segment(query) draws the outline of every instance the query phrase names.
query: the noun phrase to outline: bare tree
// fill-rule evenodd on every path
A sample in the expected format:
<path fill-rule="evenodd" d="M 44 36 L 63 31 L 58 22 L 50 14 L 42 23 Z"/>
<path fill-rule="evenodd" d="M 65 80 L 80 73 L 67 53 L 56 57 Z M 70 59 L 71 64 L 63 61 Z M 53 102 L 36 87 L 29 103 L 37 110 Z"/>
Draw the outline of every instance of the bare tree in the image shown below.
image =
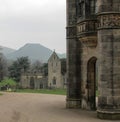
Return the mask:
<path fill-rule="evenodd" d="M 41 62 L 37 60 L 37 61 L 33 63 L 31 67 L 31 71 L 38 73 L 42 73 L 42 66 L 43 66 L 42 62 Z"/>

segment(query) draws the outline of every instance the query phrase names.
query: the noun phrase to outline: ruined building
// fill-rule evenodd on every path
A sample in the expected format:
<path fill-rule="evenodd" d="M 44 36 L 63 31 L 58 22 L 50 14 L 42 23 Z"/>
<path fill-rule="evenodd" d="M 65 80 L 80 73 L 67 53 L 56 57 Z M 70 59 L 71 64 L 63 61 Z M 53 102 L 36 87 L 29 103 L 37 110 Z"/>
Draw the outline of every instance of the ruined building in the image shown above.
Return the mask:
<path fill-rule="evenodd" d="M 50 57 L 48 61 L 48 87 L 51 88 L 66 88 L 66 60 L 64 59 L 60 59 L 56 53 L 55 50 L 52 55 Z"/>
<path fill-rule="evenodd" d="M 99 118 L 108 119 L 120 119 L 120 0 L 67 0 L 67 72 L 67 78 L 68 84 L 67 99 L 66 104 L 68 108 L 78 108 L 92 110 L 97 110 L 97 114 Z M 98 90 L 98 102 L 96 102 L 96 90 Z"/>
<path fill-rule="evenodd" d="M 42 73 L 38 73 L 34 72 L 36 73 L 30 72 L 28 73 L 23 73 L 21 76 L 20 86 L 21 88 L 30 89 L 44 89 L 48 88 L 48 80 L 46 76 L 45 77 Z"/>

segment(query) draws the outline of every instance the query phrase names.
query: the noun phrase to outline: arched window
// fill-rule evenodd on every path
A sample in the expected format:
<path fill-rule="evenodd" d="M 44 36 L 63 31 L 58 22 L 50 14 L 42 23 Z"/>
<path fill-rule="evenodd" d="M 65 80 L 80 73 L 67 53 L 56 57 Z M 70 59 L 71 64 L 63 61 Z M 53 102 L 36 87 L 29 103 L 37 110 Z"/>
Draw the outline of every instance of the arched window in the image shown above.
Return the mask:
<path fill-rule="evenodd" d="M 30 88 L 33 89 L 34 89 L 35 86 L 34 81 L 34 77 L 31 77 L 30 80 Z"/>
<path fill-rule="evenodd" d="M 56 79 L 57 78 L 53 77 L 53 85 L 56 85 Z"/>
<path fill-rule="evenodd" d="M 84 14 L 84 1 L 82 0 L 80 0 L 78 4 L 78 11 L 77 9 L 78 13 L 78 16 L 83 16 Z"/>
<path fill-rule="evenodd" d="M 90 14 L 95 14 L 96 2 L 96 0 L 90 0 Z"/>

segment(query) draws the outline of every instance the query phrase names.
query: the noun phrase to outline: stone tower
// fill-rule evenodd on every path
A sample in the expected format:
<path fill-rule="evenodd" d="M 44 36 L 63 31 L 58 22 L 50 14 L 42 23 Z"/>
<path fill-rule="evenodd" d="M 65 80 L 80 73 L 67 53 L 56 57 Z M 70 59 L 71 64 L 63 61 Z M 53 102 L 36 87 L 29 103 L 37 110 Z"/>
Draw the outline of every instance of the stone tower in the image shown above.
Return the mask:
<path fill-rule="evenodd" d="M 68 70 L 67 77 L 68 84 L 67 101 L 67 108 L 78 108 L 92 110 L 97 110 L 98 116 L 100 118 L 120 119 L 120 62 L 120 23 L 120 0 L 67 0 L 67 72 Z M 98 101 L 96 101 L 97 96 L 96 93 L 96 88 L 98 92 Z"/>
<path fill-rule="evenodd" d="M 98 117 L 103 118 L 109 118 L 113 119 L 118 118 L 120 119 L 120 0 L 98 0 L 97 3 L 97 14 L 99 23 L 98 32 L 99 51 L 100 56 L 99 59 L 99 83 L 99 88 L 100 94 L 98 98 Z"/>
<path fill-rule="evenodd" d="M 67 81 L 69 81 L 68 83 L 67 100 L 67 105 L 65 105 L 69 108 L 73 108 L 73 107 L 75 108 L 80 107 L 81 99 L 80 88 L 79 71 L 78 69 L 80 66 L 76 64 L 79 64 L 80 60 L 80 55 L 78 55 L 78 53 L 80 49 L 79 42 L 76 37 L 77 33 L 76 22 L 76 1 L 74 0 L 67 0 L 67 72 L 68 70 L 67 75 Z"/>

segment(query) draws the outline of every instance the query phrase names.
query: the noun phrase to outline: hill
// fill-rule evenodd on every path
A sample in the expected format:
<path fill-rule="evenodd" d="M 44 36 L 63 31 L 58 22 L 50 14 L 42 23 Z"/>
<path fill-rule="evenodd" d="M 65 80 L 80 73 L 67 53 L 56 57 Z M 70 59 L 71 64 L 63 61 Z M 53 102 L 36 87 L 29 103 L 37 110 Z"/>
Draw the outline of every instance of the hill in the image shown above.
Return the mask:
<path fill-rule="evenodd" d="M 11 53 L 7 55 L 7 58 L 10 60 L 15 60 L 19 57 L 26 56 L 28 56 L 32 63 L 33 62 L 35 61 L 38 60 L 42 62 L 47 62 L 48 59 L 52 53 L 52 50 L 49 49 L 45 47 L 40 44 L 33 44 L 29 43 L 25 45 L 16 51 Z"/>
<path fill-rule="evenodd" d="M 9 48 L 8 47 L 0 46 L 0 52 L 4 54 L 6 56 L 9 54 L 14 52 L 15 51 L 17 50 Z"/>
<path fill-rule="evenodd" d="M 57 55 L 61 58 L 66 58 L 66 53 L 62 53 L 64 54 L 59 54 Z"/>

